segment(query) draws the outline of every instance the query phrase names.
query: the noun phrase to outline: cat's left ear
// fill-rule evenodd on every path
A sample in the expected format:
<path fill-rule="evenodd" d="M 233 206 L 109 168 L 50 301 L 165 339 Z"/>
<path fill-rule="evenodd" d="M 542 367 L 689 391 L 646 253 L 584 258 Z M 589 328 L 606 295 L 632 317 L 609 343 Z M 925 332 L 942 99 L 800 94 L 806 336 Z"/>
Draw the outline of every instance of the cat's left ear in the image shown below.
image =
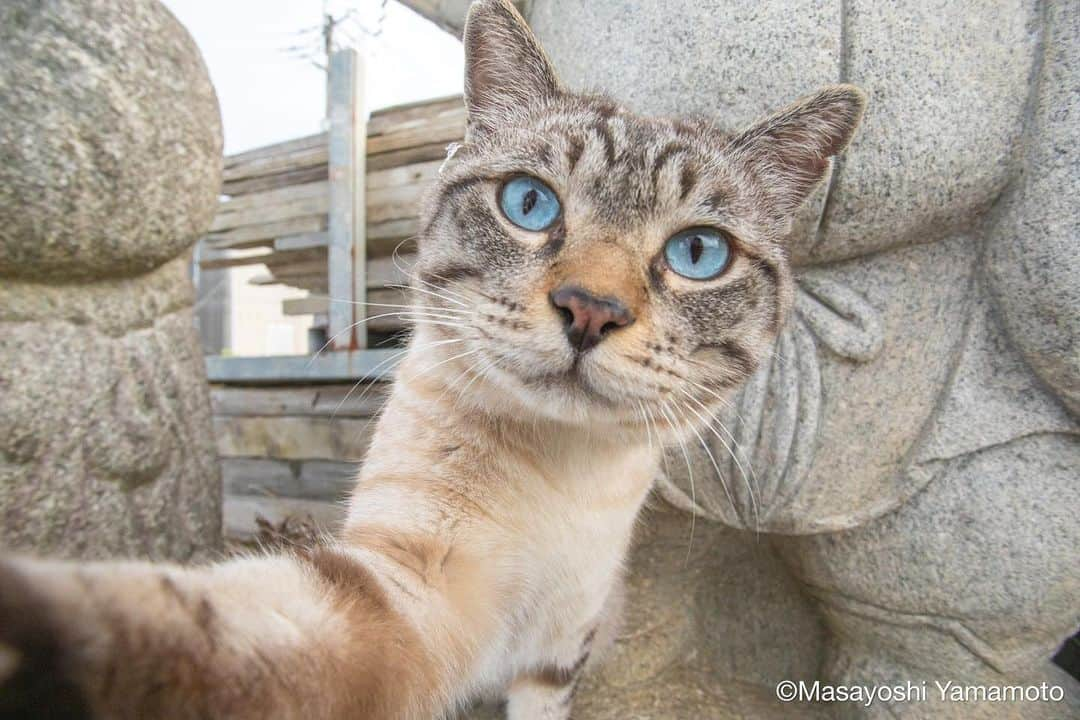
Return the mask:
<path fill-rule="evenodd" d="M 479 130 L 505 122 L 517 110 L 559 94 L 559 85 L 550 62 L 526 23 L 509 0 L 479 0 L 470 7 L 463 35 L 466 64 L 465 95 L 470 127 Z"/>
<path fill-rule="evenodd" d="M 726 148 L 736 159 L 746 164 L 753 174 L 761 179 L 765 192 L 773 201 L 778 212 L 787 215 L 794 213 L 826 174 L 833 158 L 845 149 L 860 121 L 866 104 L 866 95 L 853 85 L 834 85 L 799 101 L 735 136 Z"/>

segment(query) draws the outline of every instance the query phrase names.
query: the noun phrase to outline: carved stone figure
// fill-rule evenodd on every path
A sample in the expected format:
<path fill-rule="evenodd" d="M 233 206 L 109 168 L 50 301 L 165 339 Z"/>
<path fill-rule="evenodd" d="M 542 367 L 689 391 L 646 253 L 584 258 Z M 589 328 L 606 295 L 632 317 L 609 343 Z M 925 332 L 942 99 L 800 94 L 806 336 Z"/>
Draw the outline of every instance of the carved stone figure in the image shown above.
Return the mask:
<path fill-rule="evenodd" d="M 120 555 L 182 560 L 198 558 L 221 546 L 220 480 L 212 437 L 204 365 L 193 328 L 189 249 L 213 218 L 221 171 L 221 128 L 216 98 L 198 51 L 182 25 L 156 0 L 108 0 L 51 2 L 5 0 L 0 11 L 0 544 L 54 556 L 97 558 Z"/>
<path fill-rule="evenodd" d="M 1080 624 L 1080 471 L 1080 76 L 1080 6 L 1063 0 L 956 3 L 933 0 L 896 4 L 857 0 L 677 1 L 632 3 L 531 0 L 523 9 L 568 86 L 600 88 L 639 112 L 699 112 L 732 130 L 822 84 L 839 81 L 859 84 L 871 97 L 864 124 L 796 232 L 794 257 L 801 269 L 797 311 L 777 344 L 775 357 L 737 398 L 704 449 L 672 448 L 659 492 L 680 514 L 659 505 L 647 519 L 631 578 L 626 629 L 613 659 L 579 698 L 580 717 L 750 717 L 1055 718 L 1080 716 L 1080 686 L 1049 660 Z M 778 703 L 773 688 L 783 679 L 853 684 L 928 683 L 925 700 L 821 706 Z M 1061 703 L 942 702 L 934 681 L 974 685 L 1057 684 L 1067 695 Z"/>

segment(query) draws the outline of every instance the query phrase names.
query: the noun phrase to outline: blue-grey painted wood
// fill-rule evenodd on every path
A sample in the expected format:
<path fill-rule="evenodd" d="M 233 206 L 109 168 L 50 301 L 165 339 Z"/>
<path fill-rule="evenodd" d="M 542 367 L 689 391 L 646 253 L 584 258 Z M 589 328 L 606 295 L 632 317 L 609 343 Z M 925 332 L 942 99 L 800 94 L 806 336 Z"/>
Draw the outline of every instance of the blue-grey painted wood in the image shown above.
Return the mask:
<path fill-rule="evenodd" d="M 328 168 L 330 201 L 328 224 L 328 294 L 334 300 L 328 310 L 328 330 L 331 346 L 340 351 L 366 347 L 366 327 L 363 323 L 366 296 L 365 189 L 366 167 L 366 118 L 363 103 L 363 66 L 360 54 L 352 48 L 336 51 L 331 57 L 328 88 L 329 108 Z"/>
<path fill-rule="evenodd" d="M 379 349 L 354 351 L 327 351 L 318 355 L 250 357 L 207 356 L 206 361 L 207 376 L 210 382 L 216 383 L 259 384 L 282 384 L 316 382 L 372 380 L 389 381 L 399 360 L 405 356 L 400 349 Z"/>

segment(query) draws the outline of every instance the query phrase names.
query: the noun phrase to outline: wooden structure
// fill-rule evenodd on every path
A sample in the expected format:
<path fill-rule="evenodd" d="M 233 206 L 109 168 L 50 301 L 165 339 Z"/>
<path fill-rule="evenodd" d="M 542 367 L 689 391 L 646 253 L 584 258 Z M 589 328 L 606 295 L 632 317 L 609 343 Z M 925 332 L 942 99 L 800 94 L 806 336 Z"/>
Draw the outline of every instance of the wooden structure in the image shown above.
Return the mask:
<path fill-rule="evenodd" d="M 363 111 L 360 56 L 346 49 L 332 55 L 328 88 L 328 131 L 226 157 L 220 209 L 203 244 L 202 271 L 258 264 L 267 268 L 253 283 L 285 285 L 309 291 L 307 297 L 283 301 L 285 315 L 313 314 L 329 340 L 326 350 L 315 355 L 263 357 L 207 356 L 216 435 L 224 479 L 226 532 L 234 539 L 247 539 L 256 531 L 256 515 L 275 523 L 291 515 L 309 519 L 329 527 L 344 513 L 339 501 L 351 485 L 373 426 L 372 420 L 387 390 L 383 384 L 400 353 L 382 342 L 405 326 L 399 318 L 378 310 L 365 316 L 364 303 L 402 304 L 414 247 L 410 239 L 418 232 L 421 198 L 436 177 L 450 143 L 463 138 L 466 113 L 460 95 L 376 111 L 367 119 Z"/>
<path fill-rule="evenodd" d="M 204 245 L 214 254 L 200 263 L 203 270 L 258 264 L 265 265 L 268 272 L 252 281 L 258 284 L 281 284 L 308 290 L 309 297 L 284 301 L 284 314 L 315 316 L 335 351 L 358 352 L 369 346 L 367 333 L 382 337 L 402 329 L 402 321 L 390 315 L 365 321 L 364 302 L 399 304 L 411 261 L 411 237 L 417 232 L 421 201 L 446 156 L 446 145 L 463 137 L 466 113 L 460 95 L 377 111 L 367 120 L 362 112 L 362 69 L 357 52 L 344 49 L 331 58 L 329 131 L 226 157 L 220 209 Z M 253 359 L 220 358 L 211 362 L 211 379 L 230 381 L 233 367 L 250 376 Z M 369 364 L 358 359 L 350 364 L 361 368 Z M 321 356 L 312 367 L 323 367 Z M 340 358 L 327 364 L 340 367 Z"/>
<path fill-rule="evenodd" d="M 256 518 L 260 516 L 275 525 L 289 517 L 310 520 L 319 526 L 331 530 L 344 515 L 342 500 L 354 484 L 356 473 L 374 429 L 374 418 L 384 399 L 387 387 L 383 382 L 357 387 L 354 383 L 260 387 L 215 384 L 211 389 L 214 424 L 224 486 L 224 524 L 227 537 L 244 541 L 256 534 Z"/>

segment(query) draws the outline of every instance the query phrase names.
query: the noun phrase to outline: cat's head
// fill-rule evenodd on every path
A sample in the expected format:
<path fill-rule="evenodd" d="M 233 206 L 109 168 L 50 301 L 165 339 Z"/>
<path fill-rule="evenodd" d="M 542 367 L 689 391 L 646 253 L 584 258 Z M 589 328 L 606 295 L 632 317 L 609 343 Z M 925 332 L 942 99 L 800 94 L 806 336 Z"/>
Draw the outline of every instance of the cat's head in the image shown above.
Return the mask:
<path fill-rule="evenodd" d="M 606 98 L 572 93 L 560 85 L 545 54 L 517 12 L 506 0 L 481 0 L 472 6 L 465 30 L 467 137 L 444 167 L 426 213 L 414 283 L 417 305 L 443 310 L 417 310 L 423 337 L 446 361 L 440 372 L 486 402 L 516 404 L 519 410 L 577 423 L 640 422 L 646 413 L 663 426 L 689 424 L 746 379 L 768 352 L 791 303 L 793 283 L 784 242 L 797 209 L 827 173 L 832 158 L 846 146 L 862 114 L 865 96 L 853 86 L 831 86 L 736 135 L 725 134 L 703 119 L 639 117 Z"/>

